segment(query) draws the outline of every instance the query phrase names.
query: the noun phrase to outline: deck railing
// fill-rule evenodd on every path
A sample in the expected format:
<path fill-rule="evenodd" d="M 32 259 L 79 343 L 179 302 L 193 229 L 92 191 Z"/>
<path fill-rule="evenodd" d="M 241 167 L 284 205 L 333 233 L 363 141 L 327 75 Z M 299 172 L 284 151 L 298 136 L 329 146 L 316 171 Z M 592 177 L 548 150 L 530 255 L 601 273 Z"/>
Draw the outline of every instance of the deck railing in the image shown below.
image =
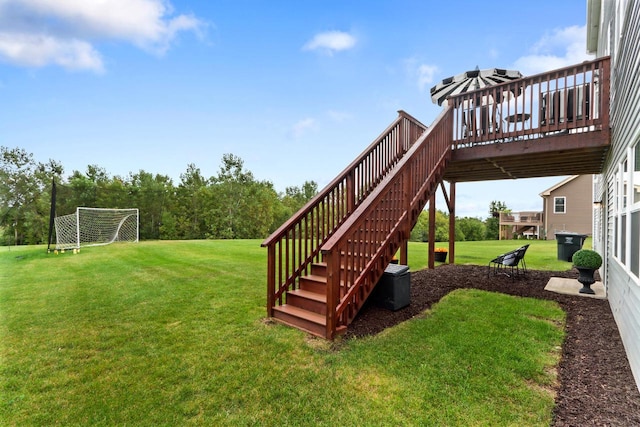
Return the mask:
<path fill-rule="evenodd" d="M 381 183 L 322 247 L 322 253 L 327 264 L 327 337 L 332 338 L 337 329 L 348 325 L 358 312 L 402 242 L 408 239 L 411 230 L 423 208 L 443 175 L 446 161 L 451 156 L 452 120 L 451 109 L 447 107 L 430 127 L 398 163 L 391 174 Z"/>
<path fill-rule="evenodd" d="M 272 317 L 274 305 L 283 303 L 283 298 L 286 292 L 297 288 L 299 277 L 309 272 L 311 263 L 320 261 L 320 248 L 346 219 L 377 186 L 426 130 L 426 126 L 403 111 L 399 111 L 398 118 L 355 160 L 337 177 L 291 218 L 261 244 L 268 250 L 267 283 L 268 315 Z"/>
<path fill-rule="evenodd" d="M 511 212 L 507 213 L 503 212 L 500 212 L 499 221 L 500 224 L 519 224 L 523 223 L 540 224 L 542 223 L 543 216 L 543 212 Z"/>
<path fill-rule="evenodd" d="M 606 57 L 564 68 L 461 94 L 448 98 L 448 104 L 454 108 L 454 148 L 466 148 L 481 144 L 538 138 L 561 133 L 584 132 L 600 128 L 604 124 L 609 124 L 609 98 L 610 58 Z"/>

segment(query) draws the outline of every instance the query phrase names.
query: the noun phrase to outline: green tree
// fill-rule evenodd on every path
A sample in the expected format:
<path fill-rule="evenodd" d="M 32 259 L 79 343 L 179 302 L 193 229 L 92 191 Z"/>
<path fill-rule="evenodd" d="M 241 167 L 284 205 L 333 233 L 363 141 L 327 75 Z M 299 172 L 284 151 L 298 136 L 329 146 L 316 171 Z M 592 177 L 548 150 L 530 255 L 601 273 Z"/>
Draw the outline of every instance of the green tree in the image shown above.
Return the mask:
<path fill-rule="evenodd" d="M 50 203 L 50 189 L 52 177 L 60 177 L 63 171 L 61 164 L 51 160 L 47 163 L 36 163 L 32 154 L 21 148 L 10 149 L 1 145 L 0 150 L 0 224 L 5 242 L 17 244 L 36 244 L 46 241 L 48 226 L 48 219 Z"/>
<path fill-rule="evenodd" d="M 507 205 L 503 202 L 494 200 L 490 202 L 489 210 L 489 214 L 492 216 L 499 216 L 499 213 L 507 210 Z"/>
<path fill-rule="evenodd" d="M 171 180 L 168 176 L 156 174 L 155 176 L 148 172 L 141 170 L 135 174 L 130 174 L 129 179 L 130 206 L 125 207 L 135 207 L 139 209 L 140 223 L 140 239 L 158 239 L 162 238 L 161 227 L 166 219 L 167 223 L 164 231 L 172 236 L 175 236 L 175 221 L 171 213 L 175 203 L 175 189 Z"/>
<path fill-rule="evenodd" d="M 189 164 L 185 173 L 180 175 L 181 181 L 176 190 L 176 233 L 179 238 L 188 239 L 202 239 L 207 237 L 207 224 L 205 218 L 209 213 L 207 209 L 211 199 L 211 191 L 208 187 L 209 181 L 202 176 L 200 169 L 193 164 Z"/>
<path fill-rule="evenodd" d="M 264 181 L 257 181 L 250 184 L 246 190 L 246 197 L 243 209 L 242 222 L 243 227 L 238 230 L 237 238 L 265 238 L 272 230 L 278 208 L 281 203 L 275 190 L 270 182 Z"/>
<path fill-rule="evenodd" d="M 242 159 L 232 154 L 224 154 L 222 160 L 222 164 L 216 178 L 212 178 L 214 201 L 210 224 L 210 237 L 230 239 L 239 238 L 252 238 L 265 237 L 273 227 L 279 204 L 278 196 L 270 182 L 256 180 L 251 172 L 244 169 L 244 163 Z"/>
<path fill-rule="evenodd" d="M 429 216 L 428 211 L 424 210 L 420 214 L 417 221 L 415 226 L 411 231 L 410 240 L 418 242 L 428 242 Z"/>
<path fill-rule="evenodd" d="M 67 185 L 70 191 L 68 197 L 60 198 L 58 208 L 58 215 L 63 214 L 67 214 L 75 212 L 76 207 L 98 207 L 98 187 L 97 183 L 82 173 L 76 170 L 74 170 L 71 177 L 69 179 Z"/>
<path fill-rule="evenodd" d="M 467 217 L 461 218 L 456 218 L 456 228 L 459 229 L 461 234 L 464 235 L 464 240 L 469 241 L 475 241 L 484 240 L 486 233 L 486 228 L 485 223 L 481 220 L 477 218 Z"/>
<path fill-rule="evenodd" d="M 97 196 L 96 207 L 109 208 L 135 208 L 137 205 L 132 193 L 132 188 L 131 184 L 118 175 L 105 181 L 101 181 L 96 183 Z"/>
<path fill-rule="evenodd" d="M 500 201 L 491 201 L 489 208 L 489 212 L 490 216 L 486 219 L 485 224 L 485 240 L 499 240 L 499 216 L 501 212 L 510 212 L 505 203 Z"/>
<path fill-rule="evenodd" d="M 12 236 L 14 244 L 21 244 L 23 238 L 25 213 L 34 196 L 36 188 L 33 172 L 35 165 L 31 154 L 20 148 L 10 149 L 1 145 L 0 150 L 0 204 L 1 208 L 0 215 L 0 223 L 7 234 L 5 237 L 9 243 Z"/>
<path fill-rule="evenodd" d="M 290 210 L 292 214 L 296 212 L 301 208 L 316 195 L 318 191 L 318 187 L 316 181 L 305 181 L 301 187 L 293 186 L 285 188 L 285 193 L 282 199 L 283 204 Z"/>
<path fill-rule="evenodd" d="M 443 211 L 437 210 L 436 213 L 436 242 L 444 242 L 449 241 L 449 214 Z M 454 237 L 455 241 L 465 241 L 465 235 L 456 220 L 456 224 L 454 230 Z"/>
<path fill-rule="evenodd" d="M 165 240 L 175 240 L 181 238 L 178 231 L 176 215 L 174 214 L 174 210 L 168 209 L 163 212 L 161 218 L 161 222 L 159 226 L 159 238 Z"/>
<path fill-rule="evenodd" d="M 420 215 L 418 220 L 411 233 L 410 241 L 420 241 L 424 242 L 428 241 L 429 229 L 429 211 L 423 210 Z M 449 215 L 445 212 L 440 210 L 436 210 L 435 225 L 435 241 L 438 242 L 449 241 Z M 455 233 L 455 239 L 460 242 L 466 238 L 456 222 Z"/>
<path fill-rule="evenodd" d="M 277 223 L 274 229 L 283 223 L 298 211 L 318 193 L 318 184 L 314 181 L 305 181 L 302 186 L 291 186 L 286 188 L 283 196 L 282 194 L 281 201 L 282 208 L 276 213 L 276 219 Z"/>

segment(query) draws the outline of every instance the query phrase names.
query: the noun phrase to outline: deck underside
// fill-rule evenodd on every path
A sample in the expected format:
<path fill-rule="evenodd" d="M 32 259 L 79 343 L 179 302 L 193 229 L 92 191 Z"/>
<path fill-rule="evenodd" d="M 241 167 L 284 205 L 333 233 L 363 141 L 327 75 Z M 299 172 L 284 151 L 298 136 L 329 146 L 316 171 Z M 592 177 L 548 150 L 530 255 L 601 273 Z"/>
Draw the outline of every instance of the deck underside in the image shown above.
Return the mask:
<path fill-rule="evenodd" d="M 452 182 L 465 182 L 528 178 L 570 175 L 596 174 L 601 172 L 609 147 L 609 133 L 604 131 L 592 131 L 583 133 L 569 133 L 526 139 L 507 141 L 497 141 L 471 147 L 464 147 L 454 150 L 453 157 L 445 172 L 445 180 Z"/>

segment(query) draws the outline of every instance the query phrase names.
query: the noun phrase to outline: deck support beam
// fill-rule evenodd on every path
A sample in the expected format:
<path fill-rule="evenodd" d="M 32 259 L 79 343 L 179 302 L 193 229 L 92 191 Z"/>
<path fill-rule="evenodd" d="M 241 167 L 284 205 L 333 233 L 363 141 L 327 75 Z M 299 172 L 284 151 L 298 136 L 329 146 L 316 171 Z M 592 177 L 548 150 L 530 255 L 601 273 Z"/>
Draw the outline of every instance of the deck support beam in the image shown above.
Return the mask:
<path fill-rule="evenodd" d="M 403 265 L 408 265 L 408 239 L 404 239 L 401 245 L 400 250 L 400 264 Z"/>
<path fill-rule="evenodd" d="M 448 203 L 449 211 L 449 264 L 455 264 L 455 190 L 456 186 L 453 180 L 450 184 L 449 199 Z"/>
<path fill-rule="evenodd" d="M 455 182 L 451 180 L 449 188 L 450 188 L 448 195 L 444 183 L 444 181 L 440 181 L 440 185 L 447 207 L 449 215 L 449 246 L 448 250 L 449 256 L 449 264 L 453 264 L 455 261 Z"/>
<path fill-rule="evenodd" d="M 428 269 L 435 269 L 435 259 L 434 261 L 435 246 L 436 212 L 435 199 L 436 201 L 435 191 L 431 193 L 429 200 L 429 215 L 428 248 Z"/>

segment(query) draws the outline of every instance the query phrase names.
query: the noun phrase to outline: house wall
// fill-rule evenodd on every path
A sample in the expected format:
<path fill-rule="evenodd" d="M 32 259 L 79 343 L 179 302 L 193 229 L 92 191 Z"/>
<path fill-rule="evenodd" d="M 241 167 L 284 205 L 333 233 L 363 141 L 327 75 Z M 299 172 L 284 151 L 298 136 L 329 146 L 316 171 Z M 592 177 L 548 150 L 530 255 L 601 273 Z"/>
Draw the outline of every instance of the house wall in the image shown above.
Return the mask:
<path fill-rule="evenodd" d="M 609 269 L 609 273 L 612 278 L 608 281 L 616 285 L 607 287 L 607 296 L 623 342 L 627 355 L 631 367 L 639 390 L 640 388 L 640 294 L 637 283 L 622 267 L 619 263 L 611 263 Z"/>
<path fill-rule="evenodd" d="M 612 133 L 610 150 L 601 179 L 596 181 L 595 196 L 602 195 L 603 204 L 600 212 L 602 216 L 601 232 L 605 235 L 597 248 L 602 253 L 605 262 L 602 272 L 609 302 L 618 326 L 637 385 L 640 390 L 640 283 L 639 274 L 633 270 L 637 263 L 640 233 L 634 231 L 633 217 L 637 218 L 640 211 L 640 202 L 634 202 L 634 185 L 640 184 L 634 173 L 634 157 L 640 157 L 633 149 L 640 141 L 640 71 L 637 66 L 640 56 L 640 1 L 613 0 L 605 2 L 589 2 L 590 6 L 597 5 L 601 7 L 597 47 L 597 56 L 611 55 L 611 101 L 610 114 Z M 633 185 L 624 185 L 625 180 L 631 181 Z M 624 172 L 624 160 L 629 168 Z"/>
<path fill-rule="evenodd" d="M 544 196 L 544 217 L 546 236 L 547 240 L 555 239 L 555 233 L 561 231 L 568 231 L 582 234 L 591 235 L 593 231 L 593 220 L 592 216 L 593 202 L 593 187 L 591 175 L 582 175 L 551 191 L 549 196 Z M 554 202 L 556 197 L 565 197 L 565 213 L 554 213 Z"/>

